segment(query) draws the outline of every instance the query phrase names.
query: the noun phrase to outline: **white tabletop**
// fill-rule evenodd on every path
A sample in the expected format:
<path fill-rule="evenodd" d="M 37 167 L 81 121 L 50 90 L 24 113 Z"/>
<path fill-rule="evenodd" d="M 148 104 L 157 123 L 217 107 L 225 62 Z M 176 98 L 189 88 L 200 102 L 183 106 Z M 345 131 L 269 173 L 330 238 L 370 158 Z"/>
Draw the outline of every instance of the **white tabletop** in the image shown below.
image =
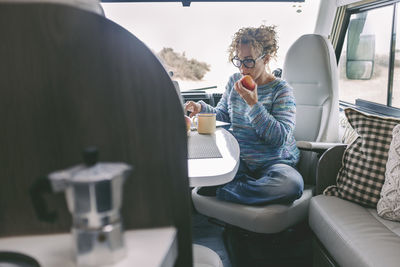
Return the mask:
<path fill-rule="evenodd" d="M 190 187 L 203 186 L 213 186 L 227 183 L 233 179 L 239 167 L 240 155 L 240 150 L 238 142 L 233 135 L 223 128 L 217 128 L 216 132 L 212 135 L 223 158 L 190 159 L 188 161 L 188 174 L 190 181 Z"/>
<path fill-rule="evenodd" d="M 151 267 L 173 267 L 178 253 L 176 235 L 176 230 L 172 227 L 150 229 L 125 231 L 124 235 L 127 252 L 127 256 L 120 261 L 112 265 L 107 265 L 114 267 L 142 266 Z M 53 267 L 57 266 L 70 267 L 76 266 L 72 248 L 72 238 L 71 234 L 52 234 L 50 235 L 41 235 L 16 237 L 0 238 L 0 250 L 7 251 L 18 252 L 29 255 L 39 262 L 41 267 Z"/>

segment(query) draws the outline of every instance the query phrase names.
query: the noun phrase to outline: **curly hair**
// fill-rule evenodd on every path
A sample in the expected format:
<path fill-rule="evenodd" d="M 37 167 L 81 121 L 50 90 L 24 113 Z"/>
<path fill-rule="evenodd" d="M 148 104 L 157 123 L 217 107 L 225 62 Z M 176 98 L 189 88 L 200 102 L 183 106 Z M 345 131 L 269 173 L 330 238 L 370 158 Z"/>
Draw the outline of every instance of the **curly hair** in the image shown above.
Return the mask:
<path fill-rule="evenodd" d="M 229 62 L 235 56 L 241 44 L 249 44 L 254 50 L 258 51 L 262 51 L 262 54 L 270 55 L 271 58 L 276 58 L 278 47 L 277 35 L 275 25 L 269 26 L 262 25 L 257 28 L 251 27 L 247 27 L 239 29 L 234 35 L 231 43 L 228 50 L 229 54 Z"/>

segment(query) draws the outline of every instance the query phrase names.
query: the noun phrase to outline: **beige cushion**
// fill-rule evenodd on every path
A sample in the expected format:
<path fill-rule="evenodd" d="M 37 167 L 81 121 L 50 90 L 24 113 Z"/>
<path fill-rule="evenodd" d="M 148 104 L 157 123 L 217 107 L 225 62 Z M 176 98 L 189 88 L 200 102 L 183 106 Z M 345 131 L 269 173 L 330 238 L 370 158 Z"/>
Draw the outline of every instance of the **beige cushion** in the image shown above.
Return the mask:
<path fill-rule="evenodd" d="M 346 108 L 344 112 L 352 128 L 357 132 L 358 136 L 356 140 L 347 147 L 342 159 L 343 165 L 338 173 L 336 185 L 328 187 L 324 192 L 325 195 L 336 196 L 369 207 L 376 208 L 377 203 L 380 198 L 380 194 L 385 178 L 385 171 L 392 134 L 393 128 L 400 123 L 400 119 L 395 118 L 383 117 L 363 113 L 354 109 Z"/>
<path fill-rule="evenodd" d="M 201 245 L 195 244 L 193 244 L 193 257 L 194 267 L 223 267 L 222 261 L 217 253 L 207 247 Z"/>
<path fill-rule="evenodd" d="M 377 208 L 378 215 L 386 219 L 397 221 L 400 221 L 400 124 L 393 128 L 393 138 L 391 142 L 387 164 L 386 163 L 385 181 L 381 191 L 381 197 L 378 203 Z"/>

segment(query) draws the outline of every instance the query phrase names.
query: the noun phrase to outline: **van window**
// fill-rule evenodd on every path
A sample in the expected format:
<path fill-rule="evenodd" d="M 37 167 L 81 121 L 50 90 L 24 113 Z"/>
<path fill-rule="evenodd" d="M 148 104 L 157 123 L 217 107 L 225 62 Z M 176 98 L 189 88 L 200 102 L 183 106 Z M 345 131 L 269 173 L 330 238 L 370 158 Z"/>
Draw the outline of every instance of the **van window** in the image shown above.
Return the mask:
<path fill-rule="evenodd" d="M 234 33 L 242 27 L 257 27 L 263 24 L 268 25 L 276 25 L 279 39 L 278 59 L 271 62 L 271 71 L 277 68 L 282 68 L 284 57 L 290 45 L 302 34 L 313 33 L 315 26 L 320 0 L 314 0 L 302 3 L 268 2 L 236 2 L 222 3 L 192 2 L 190 7 L 183 7 L 181 3 L 102 3 L 106 17 L 123 26 L 141 40 L 157 55 L 174 59 L 177 63 L 181 63 L 181 67 L 177 66 L 166 66 L 167 69 L 174 72 L 173 79 L 178 80 L 182 91 L 198 88 L 211 87 L 217 87 L 207 92 L 223 92 L 229 76 L 238 70 L 228 60 L 228 47 Z"/>
<path fill-rule="evenodd" d="M 389 66 L 389 62 L 391 35 L 391 30 L 393 7 L 389 6 L 376 9 L 351 15 L 347 32 L 339 62 L 339 98 L 344 101 L 352 103 L 358 98 L 382 104 L 387 104 L 387 93 Z"/>
<path fill-rule="evenodd" d="M 340 53 L 339 62 L 339 99 L 344 103 L 359 105 L 367 105 L 374 110 L 380 110 L 384 114 L 390 111 L 400 115 L 400 97 L 400 42 L 399 37 L 396 31 L 399 30 L 400 21 L 397 15 L 398 3 L 391 1 L 387 1 L 387 3 L 367 4 L 347 9 L 348 23 L 345 33 L 342 46 L 338 45 L 337 53 Z"/>

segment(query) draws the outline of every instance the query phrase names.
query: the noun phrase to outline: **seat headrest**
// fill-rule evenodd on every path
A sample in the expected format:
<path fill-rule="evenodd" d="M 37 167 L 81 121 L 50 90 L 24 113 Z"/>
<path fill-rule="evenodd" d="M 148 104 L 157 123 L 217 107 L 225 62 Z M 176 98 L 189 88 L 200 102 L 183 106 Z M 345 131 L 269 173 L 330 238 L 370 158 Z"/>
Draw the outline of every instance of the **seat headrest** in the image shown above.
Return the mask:
<path fill-rule="evenodd" d="M 325 102 L 327 97 L 331 96 L 335 90 L 332 88 L 337 88 L 338 80 L 337 65 L 334 51 L 332 46 L 326 37 L 316 34 L 307 34 L 302 36 L 292 44 L 287 53 L 284 64 L 282 77 L 294 88 L 296 103 L 301 104 L 321 105 Z"/>

